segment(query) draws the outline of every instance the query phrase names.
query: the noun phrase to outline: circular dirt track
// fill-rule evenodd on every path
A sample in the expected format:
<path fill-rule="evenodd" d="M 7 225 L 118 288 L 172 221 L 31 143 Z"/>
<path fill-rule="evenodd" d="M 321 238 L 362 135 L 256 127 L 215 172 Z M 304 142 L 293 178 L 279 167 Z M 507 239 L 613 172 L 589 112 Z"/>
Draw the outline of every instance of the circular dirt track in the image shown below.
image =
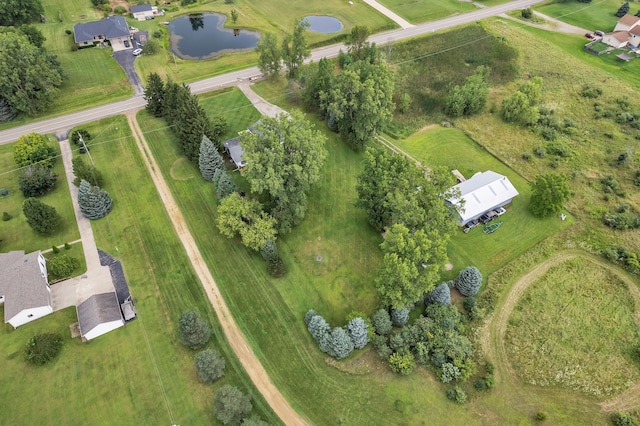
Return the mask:
<path fill-rule="evenodd" d="M 529 286 L 539 277 L 545 273 L 552 267 L 575 257 L 582 257 L 603 268 L 610 270 L 626 283 L 630 294 L 634 300 L 636 309 L 635 318 L 636 324 L 640 330 L 640 291 L 635 280 L 626 273 L 615 267 L 598 257 L 588 253 L 575 250 L 561 252 L 539 264 L 518 279 L 516 283 L 512 286 L 502 304 L 497 306 L 493 314 L 489 317 L 482 330 L 481 337 L 481 343 L 482 349 L 488 359 L 492 360 L 496 367 L 495 373 L 498 380 L 514 382 L 518 380 L 507 355 L 505 345 L 505 337 L 509 318 L 515 307 Z M 627 411 L 640 408 L 640 382 L 636 384 L 619 394 L 600 403 L 602 411 L 607 412 Z"/>

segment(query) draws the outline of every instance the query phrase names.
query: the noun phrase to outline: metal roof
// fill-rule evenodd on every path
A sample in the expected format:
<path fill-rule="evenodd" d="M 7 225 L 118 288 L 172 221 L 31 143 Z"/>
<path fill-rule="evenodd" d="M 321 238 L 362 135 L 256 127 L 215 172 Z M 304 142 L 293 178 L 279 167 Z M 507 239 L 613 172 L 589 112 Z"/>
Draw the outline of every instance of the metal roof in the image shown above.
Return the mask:
<path fill-rule="evenodd" d="M 131 13 L 137 13 L 141 12 L 152 11 L 152 5 L 150 4 L 143 4 L 141 5 L 131 6 L 130 9 Z"/>
<path fill-rule="evenodd" d="M 454 186 L 453 189 L 459 190 L 459 197 L 453 197 L 446 200 L 457 207 L 458 211 L 463 222 L 482 214 L 494 208 L 500 207 L 519 194 L 507 177 L 492 171 L 486 171 L 477 173 L 469 179 Z"/>

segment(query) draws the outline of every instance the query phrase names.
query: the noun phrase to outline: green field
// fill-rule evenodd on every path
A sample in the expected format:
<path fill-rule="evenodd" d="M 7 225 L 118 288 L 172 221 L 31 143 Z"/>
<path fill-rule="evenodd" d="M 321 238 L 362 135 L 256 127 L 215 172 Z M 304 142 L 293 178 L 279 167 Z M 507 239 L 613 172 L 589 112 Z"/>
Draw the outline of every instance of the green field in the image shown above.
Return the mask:
<path fill-rule="evenodd" d="M 583 258 L 573 258 L 553 267 L 536 279 L 526 291 L 510 317 L 506 338 L 507 352 L 516 371 L 525 382 L 541 386 L 560 386 L 600 397 L 618 393 L 638 381 L 640 374 L 638 362 L 633 355 L 640 343 L 637 324 L 634 320 L 636 308 L 626 284 L 616 274 Z"/>
<path fill-rule="evenodd" d="M 567 2 L 551 2 L 535 6 L 535 9 L 549 16 L 556 18 L 573 25 L 583 28 L 588 31 L 602 30 L 606 33 L 612 31 L 618 20 L 614 15 L 623 2 L 616 0 L 598 0 L 591 3 L 581 3 L 579 4 Z M 629 13 L 633 15 L 639 10 L 633 3 L 629 3 L 631 7 Z"/>
<path fill-rule="evenodd" d="M 38 234 L 28 224 L 22 212 L 22 205 L 25 199 L 20 190 L 18 180 L 22 171 L 16 167 L 13 156 L 14 143 L 10 144 L 0 145 L 0 187 L 9 190 L 9 195 L 5 197 L 0 197 L 0 212 L 8 212 L 13 218 L 8 221 L 0 221 L 0 251 L 23 250 L 28 253 L 37 250 L 43 250 L 79 239 L 79 232 L 77 228 L 69 188 L 65 179 L 64 167 L 60 158 L 56 160 L 53 170 L 58 176 L 57 183 L 53 190 L 38 198 L 43 203 L 53 206 L 61 217 L 61 221 L 57 231 L 49 235 Z M 60 154 L 59 145 L 55 138 L 49 137 L 50 144 Z"/>
<path fill-rule="evenodd" d="M 529 207 L 531 191 L 529 183 L 457 129 L 437 127 L 414 134 L 406 140 L 393 142 L 399 147 L 428 167 L 435 166 L 443 166 L 449 169 L 457 169 L 468 179 L 476 173 L 490 170 L 506 175 L 520 193 L 507 208 L 507 213 L 490 223 L 502 222 L 501 228 L 491 234 L 485 234 L 480 225 L 466 234 L 459 230 L 454 234 L 450 242 L 448 254 L 454 268 L 450 278 L 454 278 L 459 271 L 467 266 L 474 265 L 486 276 L 522 254 L 548 236 L 556 233 L 575 221 L 569 215 L 565 221 L 561 221 L 558 216 L 540 220 L 529 212 Z"/>
<path fill-rule="evenodd" d="M 462 2 L 458 0 L 441 0 L 437 1 L 429 0 L 418 0 L 414 1 L 398 0 L 383 0 L 378 3 L 380 3 L 407 20 L 412 23 L 419 23 L 436 20 L 457 14 L 470 12 L 477 9 L 471 2 Z"/>

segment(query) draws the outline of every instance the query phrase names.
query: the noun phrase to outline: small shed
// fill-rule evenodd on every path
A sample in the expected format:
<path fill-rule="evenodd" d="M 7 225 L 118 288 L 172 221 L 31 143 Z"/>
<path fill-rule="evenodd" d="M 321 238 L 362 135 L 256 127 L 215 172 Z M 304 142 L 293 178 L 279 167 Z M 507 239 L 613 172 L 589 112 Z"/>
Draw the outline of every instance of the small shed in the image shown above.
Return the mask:
<path fill-rule="evenodd" d="M 158 15 L 158 8 L 149 4 L 140 4 L 142 5 L 131 6 L 131 12 L 134 18 L 138 20 L 138 21 L 142 21 L 154 18 Z"/>
<path fill-rule="evenodd" d="M 224 142 L 223 144 L 227 153 L 237 169 L 241 169 L 246 166 L 246 162 L 243 158 L 244 151 L 242 147 L 238 138 L 234 138 Z"/>

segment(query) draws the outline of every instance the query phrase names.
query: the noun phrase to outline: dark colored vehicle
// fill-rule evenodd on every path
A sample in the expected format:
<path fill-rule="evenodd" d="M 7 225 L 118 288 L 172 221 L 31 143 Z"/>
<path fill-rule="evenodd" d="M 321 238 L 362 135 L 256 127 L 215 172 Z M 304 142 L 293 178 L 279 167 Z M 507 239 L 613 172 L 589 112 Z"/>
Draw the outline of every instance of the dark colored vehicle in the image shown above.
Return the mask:
<path fill-rule="evenodd" d="M 129 48 L 130 46 L 130 44 L 128 40 L 124 40 L 124 43 L 125 47 Z"/>
<path fill-rule="evenodd" d="M 594 35 L 590 33 L 586 33 L 585 36 L 585 37 L 589 39 L 593 39 L 594 37 Z"/>
<path fill-rule="evenodd" d="M 484 224 L 485 224 L 491 221 L 497 217 L 498 217 L 498 213 L 497 215 L 495 211 L 491 211 L 485 214 L 486 215 L 481 216 L 479 220 Z"/>

